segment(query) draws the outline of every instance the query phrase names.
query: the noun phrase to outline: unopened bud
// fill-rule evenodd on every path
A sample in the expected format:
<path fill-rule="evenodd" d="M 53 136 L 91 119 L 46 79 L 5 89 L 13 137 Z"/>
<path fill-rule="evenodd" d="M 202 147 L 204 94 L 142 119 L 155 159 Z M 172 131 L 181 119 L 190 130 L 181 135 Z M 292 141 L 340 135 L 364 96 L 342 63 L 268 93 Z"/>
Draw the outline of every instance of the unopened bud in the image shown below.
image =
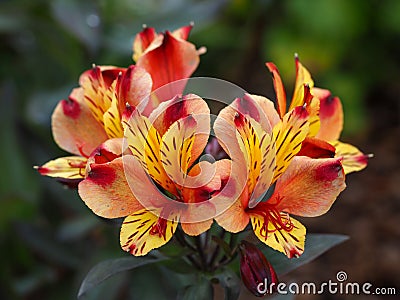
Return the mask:
<path fill-rule="evenodd" d="M 253 244 L 246 241 L 242 241 L 240 245 L 240 269 L 242 281 L 249 291 L 256 296 L 260 297 L 275 292 L 277 288 L 278 280 L 276 273 L 272 266 L 267 260 L 263 253 Z"/>

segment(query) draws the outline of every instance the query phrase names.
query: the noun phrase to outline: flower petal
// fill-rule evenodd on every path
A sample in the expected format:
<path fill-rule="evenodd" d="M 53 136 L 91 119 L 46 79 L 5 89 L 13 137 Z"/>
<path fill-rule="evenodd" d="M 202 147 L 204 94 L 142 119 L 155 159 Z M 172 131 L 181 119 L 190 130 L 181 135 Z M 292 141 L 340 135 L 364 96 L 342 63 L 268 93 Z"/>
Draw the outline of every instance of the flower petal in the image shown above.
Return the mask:
<path fill-rule="evenodd" d="M 301 216 L 312 217 L 320 216 L 328 211 L 340 192 L 345 189 L 345 177 L 341 162 L 341 158 L 319 159 L 313 159 L 306 157 L 295 157 L 286 171 L 278 180 L 275 187 L 274 193 L 268 202 L 273 203 L 277 202 L 276 209 L 292 214 Z"/>
<path fill-rule="evenodd" d="M 142 31 L 136 35 L 136 36 L 133 43 L 133 59 L 136 63 L 138 60 L 143 54 L 146 50 L 157 37 L 158 35 L 153 27 L 144 27 Z"/>
<path fill-rule="evenodd" d="M 82 88 L 75 88 L 72 92 L 67 100 L 63 100 L 59 102 L 54 111 L 52 117 L 52 130 L 54 139 L 58 146 L 66 151 L 74 154 L 88 157 L 94 149 L 108 138 L 103 126 L 94 118 L 89 108 L 84 101 L 83 90 Z"/>
<path fill-rule="evenodd" d="M 300 222 L 284 213 L 280 213 L 277 217 L 281 219 L 283 223 L 289 226 L 290 224 L 290 229 L 277 228 L 274 222 L 270 221 L 266 224 L 265 222 L 265 218 L 257 214 L 251 214 L 251 221 L 254 233 L 261 241 L 270 247 L 285 254 L 288 258 L 299 257 L 304 251 L 306 229 Z M 271 218 L 267 219 L 271 221 Z"/>
<path fill-rule="evenodd" d="M 151 75 L 153 82 L 153 91 L 169 83 L 190 77 L 197 67 L 199 63 L 199 55 L 194 45 L 180 38 L 177 38 L 167 31 L 163 36 L 161 44 L 151 49 L 149 49 L 139 57 L 136 65 L 144 68 Z M 170 85 L 165 88 L 163 88 L 161 92 L 157 93 L 157 97 L 152 98 L 153 102 L 148 104 L 153 108 L 157 107 L 160 102 L 170 99 L 177 94 L 182 93 L 186 81 L 182 81 L 181 84 Z"/>
<path fill-rule="evenodd" d="M 52 160 L 48 162 L 42 166 L 36 167 L 38 171 L 41 175 L 58 178 L 69 179 L 67 180 L 78 179 L 83 179 L 85 175 L 85 170 L 86 166 L 87 158 L 79 156 L 71 156 L 67 157 L 63 157 Z"/>
<path fill-rule="evenodd" d="M 270 100 L 269 99 L 262 96 L 252 94 L 251 97 L 258 105 L 268 120 L 270 125 L 270 128 L 273 128 L 280 121 L 280 117 L 274 106 L 274 103 Z"/>
<path fill-rule="evenodd" d="M 111 100 L 110 106 L 103 115 L 103 119 L 104 127 L 109 138 L 123 138 L 123 128 L 121 123 L 121 119 L 118 100 L 115 91 L 116 82 L 115 80 L 111 87 L 105 92 L 105 96 Z"/>
<path fill-rule="evenodd" d="M 189 115 L 188 117 L 176 121 L 164 135 L 162 138 L 161 153 L 161 162 L 168 176 L 173 182 L 182 186 L 185 186 L 185 182 L 188 170 L 194 160 L 191 156 L 193 146 L 197 127 L 197 122 L 193 116 Z"/>
<path fill-rule="evenodd" d="M 82 74 L 79 80 L 80 84 L 83 89 L 84 93 L 84 97 L 86 104 L 89 108 L 97 121 L 104 126 L 104 122 L 103 117 L 104 113 L 110 108 L 112 100 L 111 96 L 113 91 L 109 91 L 112 87 L 112 85 L 117 78 L 119 74 L 125 72 L 125 69 L 108 66 L 96 66 Z"/>
<path fill-rule="evenodd" d="M 152 80 L 150 74 L 140 67 L 139 66 L 131 65 L 127 70 L 118 77 L 116 88 L 120 114 L 124 111 L 127 103 L 131 106 L 139 106 L 139 110 L 144 109 L 149 99 L 150 94 L 152 89 Z"/>
<path fill-rule="evenodd" d="M 307 135 L 309 130 L 308 113 L 303 106 L 298 106 L 284 116 L 283 120 L 273 128 L 273 139 L 275 143 L 276 155 L 276 166 L 273 182 L 286 170 L 294 156 L 300 151 L 302 143 Z"/>
<path fill-rule="evenodd" d="M 125 136 L 127 145 L 133 156 L 137 158 L 141 163 L 143 167 L 154 181 L 158 183 L 161 187 L 174 194 L 176 193 L 175 185 L 165 172 L 161 159 L 161 137 L 157 131 L 146 117 L 142 116 L 138 110 L 133 107 L 130 107 L 130 116 L 124 116 L 123 126 L 125 129 Z"/>
<path fill-rule="evenodd" d="M 90 167 L 87 178 L 80 183 L 78 190 L 80 196 L 87 206 L 96 214 L 102 217 L 109 218 L 115 218 L 124 217 L 142 208 L 140 204 L 134 197 L 126 179 L 122 158 L 118 158 L 108 163 L 102 164 L 92 163 Z"/>
<path fill-rule="evenodd" d="M 210 130 L 210 111 L 206 102 L 198 96 L 193 94 L 189 94 L 182 97 L 175 97 L 171 100 L 162 103 L 150 114 L 149 119 L 150 121 L 160 134 L 161 137 L 165 134 L 172 124 L 181 119 L 187 118 L 190 114 L 194 117 L 197 123 L 196 130 L 196 134 L 191 151 L 192 162 L 198 158 L 207 144 Z"/>
<path fill-rule="evenodd" d="M 320 99 L 320 109 L 319 114 L 321 125 L 318 134 L 315 136 L 326 141 L 334 141 L 338 139 L 343 128 L 343 112 L 342 105 L 340 99 L 336 97 L 332 97 L 330 91 L 314 88 L 312 92 L 317 97 Z"/>
<path fill-rule="evenodd" d="M 122 224 L 120 235 L 120 242 L 122 249 L 136 256 L 143 256 L 153 249 L 158 248 L 167 243 L 172 237 L 177 227 L 179 219 L 179 214 L 172 212 L 168 214 L 168 220 L 160 217 L 159 216 L 161 212 L 154 213 L 146 209 L 142 209 L 137 211 L 126 217 Z"/>
<path fill-rule="evenodd" d="M 276 93 L 277 107 L 278 112 L 281 118 L 286 114 L 287 107 L 286 96 L 285 90 L 278 70 L 276 66 L 276 65 L 271 62 L 267 62 L 266 65 L 271 73 L 272 73 L 275 92 Z"/>
<path fill-rule="evenodd" d="M 304 86 L 309 86 L 307 87 L 313 88 L 314 87 L 314 83 L 308 70 L 301 64 L 297 55 L 295 57 L 296 73 L 296 77 L 295 86 L 291 103 L 290 104 L 289 111 L 298 106 L 300 106 L 304 104 Z"/>
<path fill-rule="evenodd" d="M 301 149 L 297 154 L 297 156 L 307 156 L 311 158 L 333 158 L 335 155 L 335 147 L 334 147 L 330 144 L 329 143 L 319 139 L 315 138 L 307 137 L 302 143 Z"/>
<path fill-rule="evenodd" d="M 247 188 L 246 186 L 239 198 L 236 200 L 225 210 L 222 213 L 215 217 L 216 222 L 223 228 L 227 231 L 234 233 L 237 233 L 245 229 L 248 224 L 250 219 L 248 214 L 245 211 L 247 207 L 248 201 L 248 197 L 249 197 Z"/>
<path fill-rule="evenodd" d="M 368 160 L 374 155 L 362 153 L 359 149 L 352 145 L 340 142 L 341 141 L 336 141 L 331 144 L 336 148 L 336 152 L 335 157 L 343 158 L 342 163 L 344 170 L 345 174 L 350 174 L 348 173 L 360 171 L 366 167 L 368 163 Z"/>
<path fill-rule="evenodd" d="M 188 223 L 181 222 L 181 226 L 184 232 L 189 235 L 192 236 L 197 236 L 207 231 L 211 226 L 213 222 L 213 218 L 211 218 L 211 219 L 200 222 Z M 190 216 L 190 212 L 196 212 L 192 209 L 191 208 L 189 213 L 189 211 L 185 212 L 186 218 L 187 219 L 197 218 L 197 216 L 193 217 L 194 216 Z"/>
<path fill-rule="evenodd" d="M 229 232 L 234 232 L 234 233 L 242 231 L 247 225 L 249 221 L 249 217 L 245 210 L 247 208 L 249 195 L 246 182 L 247 176 L 241 169 L 237 169 L 237 165 L 229 159 L 224 159 L 217 162 L 217 174 L 221 179 L 222 185 L 221 190 L 213 195 L 210 201 L 216 209 L 216 215 L 215 219 L 219 225 Z"/>

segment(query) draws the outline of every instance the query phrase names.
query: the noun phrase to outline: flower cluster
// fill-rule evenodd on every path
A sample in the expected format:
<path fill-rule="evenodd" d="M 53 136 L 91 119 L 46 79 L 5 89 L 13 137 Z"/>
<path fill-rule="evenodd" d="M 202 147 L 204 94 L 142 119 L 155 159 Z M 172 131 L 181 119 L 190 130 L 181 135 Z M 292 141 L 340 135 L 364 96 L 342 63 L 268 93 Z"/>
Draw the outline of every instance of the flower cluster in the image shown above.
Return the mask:
<path fill-rule="evenodd" d="M 110 66 L 95 66 L 81 75 L 78 88 L 74 89 L 67 99 L 60 101 L 52 115 L 52 129 L 55 142 L 72 155 L 55 159 L 37 168 L 41 174 L 52 177 L 72 187 L 77 187 L 80 197 L 95 214 L 105 218 L 123 218 L 120 239 L 122 249 L 139 257 L 167 243 L 178 230 L 189 236 L 197 236 L 209 230 L 214 222 L 230 233 L 239 233 L 250 225 L 260 241 L 290 258 L 299 256 L 304 252 L 306 228 L 291 215 L 314 217 L 326 213 L 345 186 L 345 174 L 363 169 L 367 164 L 368 157 L 351 145 L 340 142 L 339 138 L 343 125 L 343 112 L 340 100 L 327 90 L 316 88 L 308 71 L 295 56 L 296 78 L 293 96 L 289 104 L 277 67 L 271 63 L 266 64 L 273 77 L 277 104 L 262 96 L 247 94 L 241 95 L 221 110 L 213 123 L 208 103 L 199 95 L 183 93 L 187 81 L 199 64 L 199 56 L 206 51 L 187 41 L 192 25 L 171 32 L 158 33 L 152 28 L 145 28 L 135 37 L 133 45 L 133 58 L 136 63 L 126 68 Z M 252 248 L 246 241 L 239 246 L 248 271 L 258 264 L 274 271 L 267 261 L 255 250 L 246 255 L 246 249 Z M 212 154 L 216 160 L 201 159 L 203 153 Z M 254 255 L 259 263 L 249 261 Z M 210 132 L 215 132 L 215 138 L 210 136 Z"/>

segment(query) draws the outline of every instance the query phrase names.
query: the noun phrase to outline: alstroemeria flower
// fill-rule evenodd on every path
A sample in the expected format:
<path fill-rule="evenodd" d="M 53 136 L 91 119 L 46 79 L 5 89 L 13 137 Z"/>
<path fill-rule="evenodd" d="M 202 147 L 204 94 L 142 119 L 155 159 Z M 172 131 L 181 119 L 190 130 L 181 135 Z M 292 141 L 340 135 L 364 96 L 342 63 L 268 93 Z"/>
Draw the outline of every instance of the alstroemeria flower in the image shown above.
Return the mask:
<path fill-rule="evenodd" d="M 136 66 L 130 66 L 128 69 L 108 66 L 96 66 L 84 72 L 79 79 L 80 87 L 74 89 L 67 99 L 59 102 L 52 115 L 52 130 L 54 139 L 60 148 L 74 155 L 55 159 L 38 168 L 39 172 L 43 175 L 59 178 L 63 182 L 73 182 L 77 183 L 84 178 L 87 159 L 97 147 L 110 138 L 123 138 L 123 129 L 121 123 L 121 116 L 127 102 L 133 106 L 137 105 L 150 94 L 152 85 L 151 77 L 144 69 Z"/>
<path fill-rule="evenodd" d="M 88 177 L 79 184 L 79 194 L 92 211 L 105 218 L 114 218 L 125 217 L 122 225 L 120 238 L 121 246 L 125 251 L 137 256 L 145 255 L 152 249 L 160 247 L 170 240 L 180 221 L 183 231 L 190 235 L 197 235 L 209 229 L 213 221 L 213 206 L 207 203 L 213 193 L 221 188 L 220 172 L 224 173 L 229 164 L 229 160 L 222 160 L 212 164 L 205 160 L 193 165 L 205 147 L 209 136 L 210 126 L 209 108 L 204 100 L 194 95 L 187 95 L 182 98 L 178 97 L 163 103 L 153 111 L 148 118 L 144 116 L 134 107 L 128 107 L 123 118 L 127 153 L 120 158 L 101 164 L 89 164 Z"/>
<path fill-rule="evenodd" d="M 300 62 L 296 54 L 295 58 L 296 70 L 296 78 L 294 92 L 288 110 L 285 90 L 280 75 L 276 66 L 272 62 L 265 63 L 272 74 L 277 101 L 277 109 L 281 119 L 289 111 L 298 106 L 307 105 L 310 116 L 310 130 L 307 138 L 304 142 L 301 154 L 307 155 L 313 157 L 329 157 L 329 152 L 334 151 L 336 157 L 343 157 L 342 164 L 346 174 L 364 169 L 367 165 L 370 155 L 365 155 L 358 149 L 352 145 L 340 142 L 339 139 L 343 126 L 343 111 L 341 102 L 338 97 L 332 97 L 331 92 L 327 90 L 314 87 L 314 82 L 309 72 Z M 335 147 L 331 149 L 330 145 Z"/>
<path fill-rule="evenodd" d="M 330 207 L 338 195 L 345 187 L 344 174 L 341 163 L 342 158 L 315 159 L 303 156 L 297 156 L 303 141 L 308 135 L 310 126 L 309 115 L 305 106 L 299 106 L 295 107 L 280 119 L 271 101 L 263 97 L 247 95 L 241 99 L 236 99 L 232 104 L 221 110 L 214 124 L 214 131 L 224 150 L 231 153 L 232 165 L 237 165 L 242 168 L 243 172 L 232 172 L 238 182 L 245 182 L 244 188 L 239 198 L 223 213 L 216 217 L 216 221 L 226 230 L 232 232 L 238 232 L 244 229 L 251 220 L 254 233 L 263 242 L 274 249 L 284 252 L 289 258 L 303 254 L 306 230 L 303 225 L 288 214 L 311 217 L 318 216 L 326 212 Z"/>
<path fill-rule="evenodd" d="M 145 69 L 151 76 L 153 80 L 153 92 L 166 84 L 173 82 L 177 82 L 159 90 L 154 94 L 145 111 L 146 113 L 157 107 L 160 102 L 170 99 L 176 95 L 182 93 L 185 82 L 183 79 L 189 78 L 197 68 L 200 60 L 199 56 L 205 52 L 205 48 L 196 49 L 195 45 L 187 41 L 189 35 L 193 25 L 182 27 L 172 32 L 167 31 L 164 33 L 156 33 L 155 28 L 144 27 L 143 31 L 136 35 L 133 44 L 133 58 L 137 65 Z"/>

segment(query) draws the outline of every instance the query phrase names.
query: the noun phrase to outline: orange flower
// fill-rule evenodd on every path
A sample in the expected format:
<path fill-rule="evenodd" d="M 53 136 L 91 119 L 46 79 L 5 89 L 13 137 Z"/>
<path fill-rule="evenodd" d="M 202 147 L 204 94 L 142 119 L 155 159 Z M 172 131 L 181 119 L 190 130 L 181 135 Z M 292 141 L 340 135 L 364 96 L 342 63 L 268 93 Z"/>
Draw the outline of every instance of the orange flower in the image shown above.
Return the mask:
<path fill-rule="evenodd" d="M 224 172 L 228 161 L 223 159 L 214 164 L 204 161 L 194 164 L 205 147 L 208 140 L 210 128 L 210 114 L 208 106 L 204 100 L 194 95 L 187 95 L 182 98 L 177 97 L 169 101 L 164 102 L 147 117 L 143 116 L 135 107 L 127 108 L 123 119 L 126 141 L 126 155 L 98 165 L 95 160 L 89 164 L 88 177 L 79 184 L 79 194 L 93 212 L 105 218 L 125 217 L 120 234 L 121 247 L 132 254 L 138 256 L 147 254 L 151 250 L 159 247 L 170 241 L 180 221 L 185 234 L 197 235 L 209 229 L 213 221 L 213 213 L 214 207 L 207 202 L 213 193 L 221 188 L 220 172 Z"/>
<path fill-rule="evenodd" d="M 251 219 L 254 233 L 261 241 L 276 250 L 284 252 L 289 258 L 303 254 L 306 229 L 300 222 L 292 218 L 289 214 L 312 217 L 321 215 L 328 210 L 338 195 L 345 187 L 343 171 L 340 158 L 315 159 L 303 156 L 297 156 L 302 143 L 309 133 L 310 128 L 309 115 L 306 106 L 298 106 L 294 108 L 280 119 L 271 101 L 263 97 L 246 95 L 241 99 L 236 99 L 232 104 L 221 111 L 214 125 L 214 131 L 223 148 L 232 157 L 232 173 L 236 181 L 243 184 L 243 189 L 240 196 L 225 212 L 216 217 L 216 221 L 226 230 L 232 232 L 238 232 L 244 229 Z"/>
<path fill-rule="evenodd" d="M 75 155 L 55 159 L 38 168 L 39 172 L 43 175 L 57 178 L 66 183 L 76 184 L 85 177 L 85 171 L 87 159 L 98 146 L 110 139 L 123 137 L 123 129 L 121 123 L 121 116 L 126 103 L 136 106 L 151 93 L 152 82 L 151 77 L 144 69 L 132 65 L 128 69 L 108 66 L 95 66 L 90 70 L 85 71 L 79 78 L 80 87 L 74 89 L 68 98 L 59 102 L 52 115 L 52 131 L 55 142 L 64 150 Z"/>
<path fill-rule="evenodd" d="M 314 83 L 309 72 L 300 62 L 296 54 L 295 58 L 296 70 L 296 78 L 293 96 L 288 111 L 292 110 L 295 106 L 301 106 L 307 104 L 308 111 L 310 115 L 309 119 L 310 123 L 310 130 L 307 138 L 304 142 L 300 154 L 315 157 L 329 157 L 331 151 L 335 157 L 343 157 L 342 163 L 346 174 L 364 169 L 367 166 L 368 160 L 373 155 L 366 155 L 353 146 L 339 141 L 340 134 L 343 128 L 343 111 L 341 102 L 338 97 L 332 97 L 331 92 L 327 90 L 314 87 Z M 266 65 L 273 76 L 275 90 L 277 101 L 277 109 L 281 118 L 287 113 L 287 109 L 286 93 L 280 75 L 276 66 L 269 61 Z"/>

